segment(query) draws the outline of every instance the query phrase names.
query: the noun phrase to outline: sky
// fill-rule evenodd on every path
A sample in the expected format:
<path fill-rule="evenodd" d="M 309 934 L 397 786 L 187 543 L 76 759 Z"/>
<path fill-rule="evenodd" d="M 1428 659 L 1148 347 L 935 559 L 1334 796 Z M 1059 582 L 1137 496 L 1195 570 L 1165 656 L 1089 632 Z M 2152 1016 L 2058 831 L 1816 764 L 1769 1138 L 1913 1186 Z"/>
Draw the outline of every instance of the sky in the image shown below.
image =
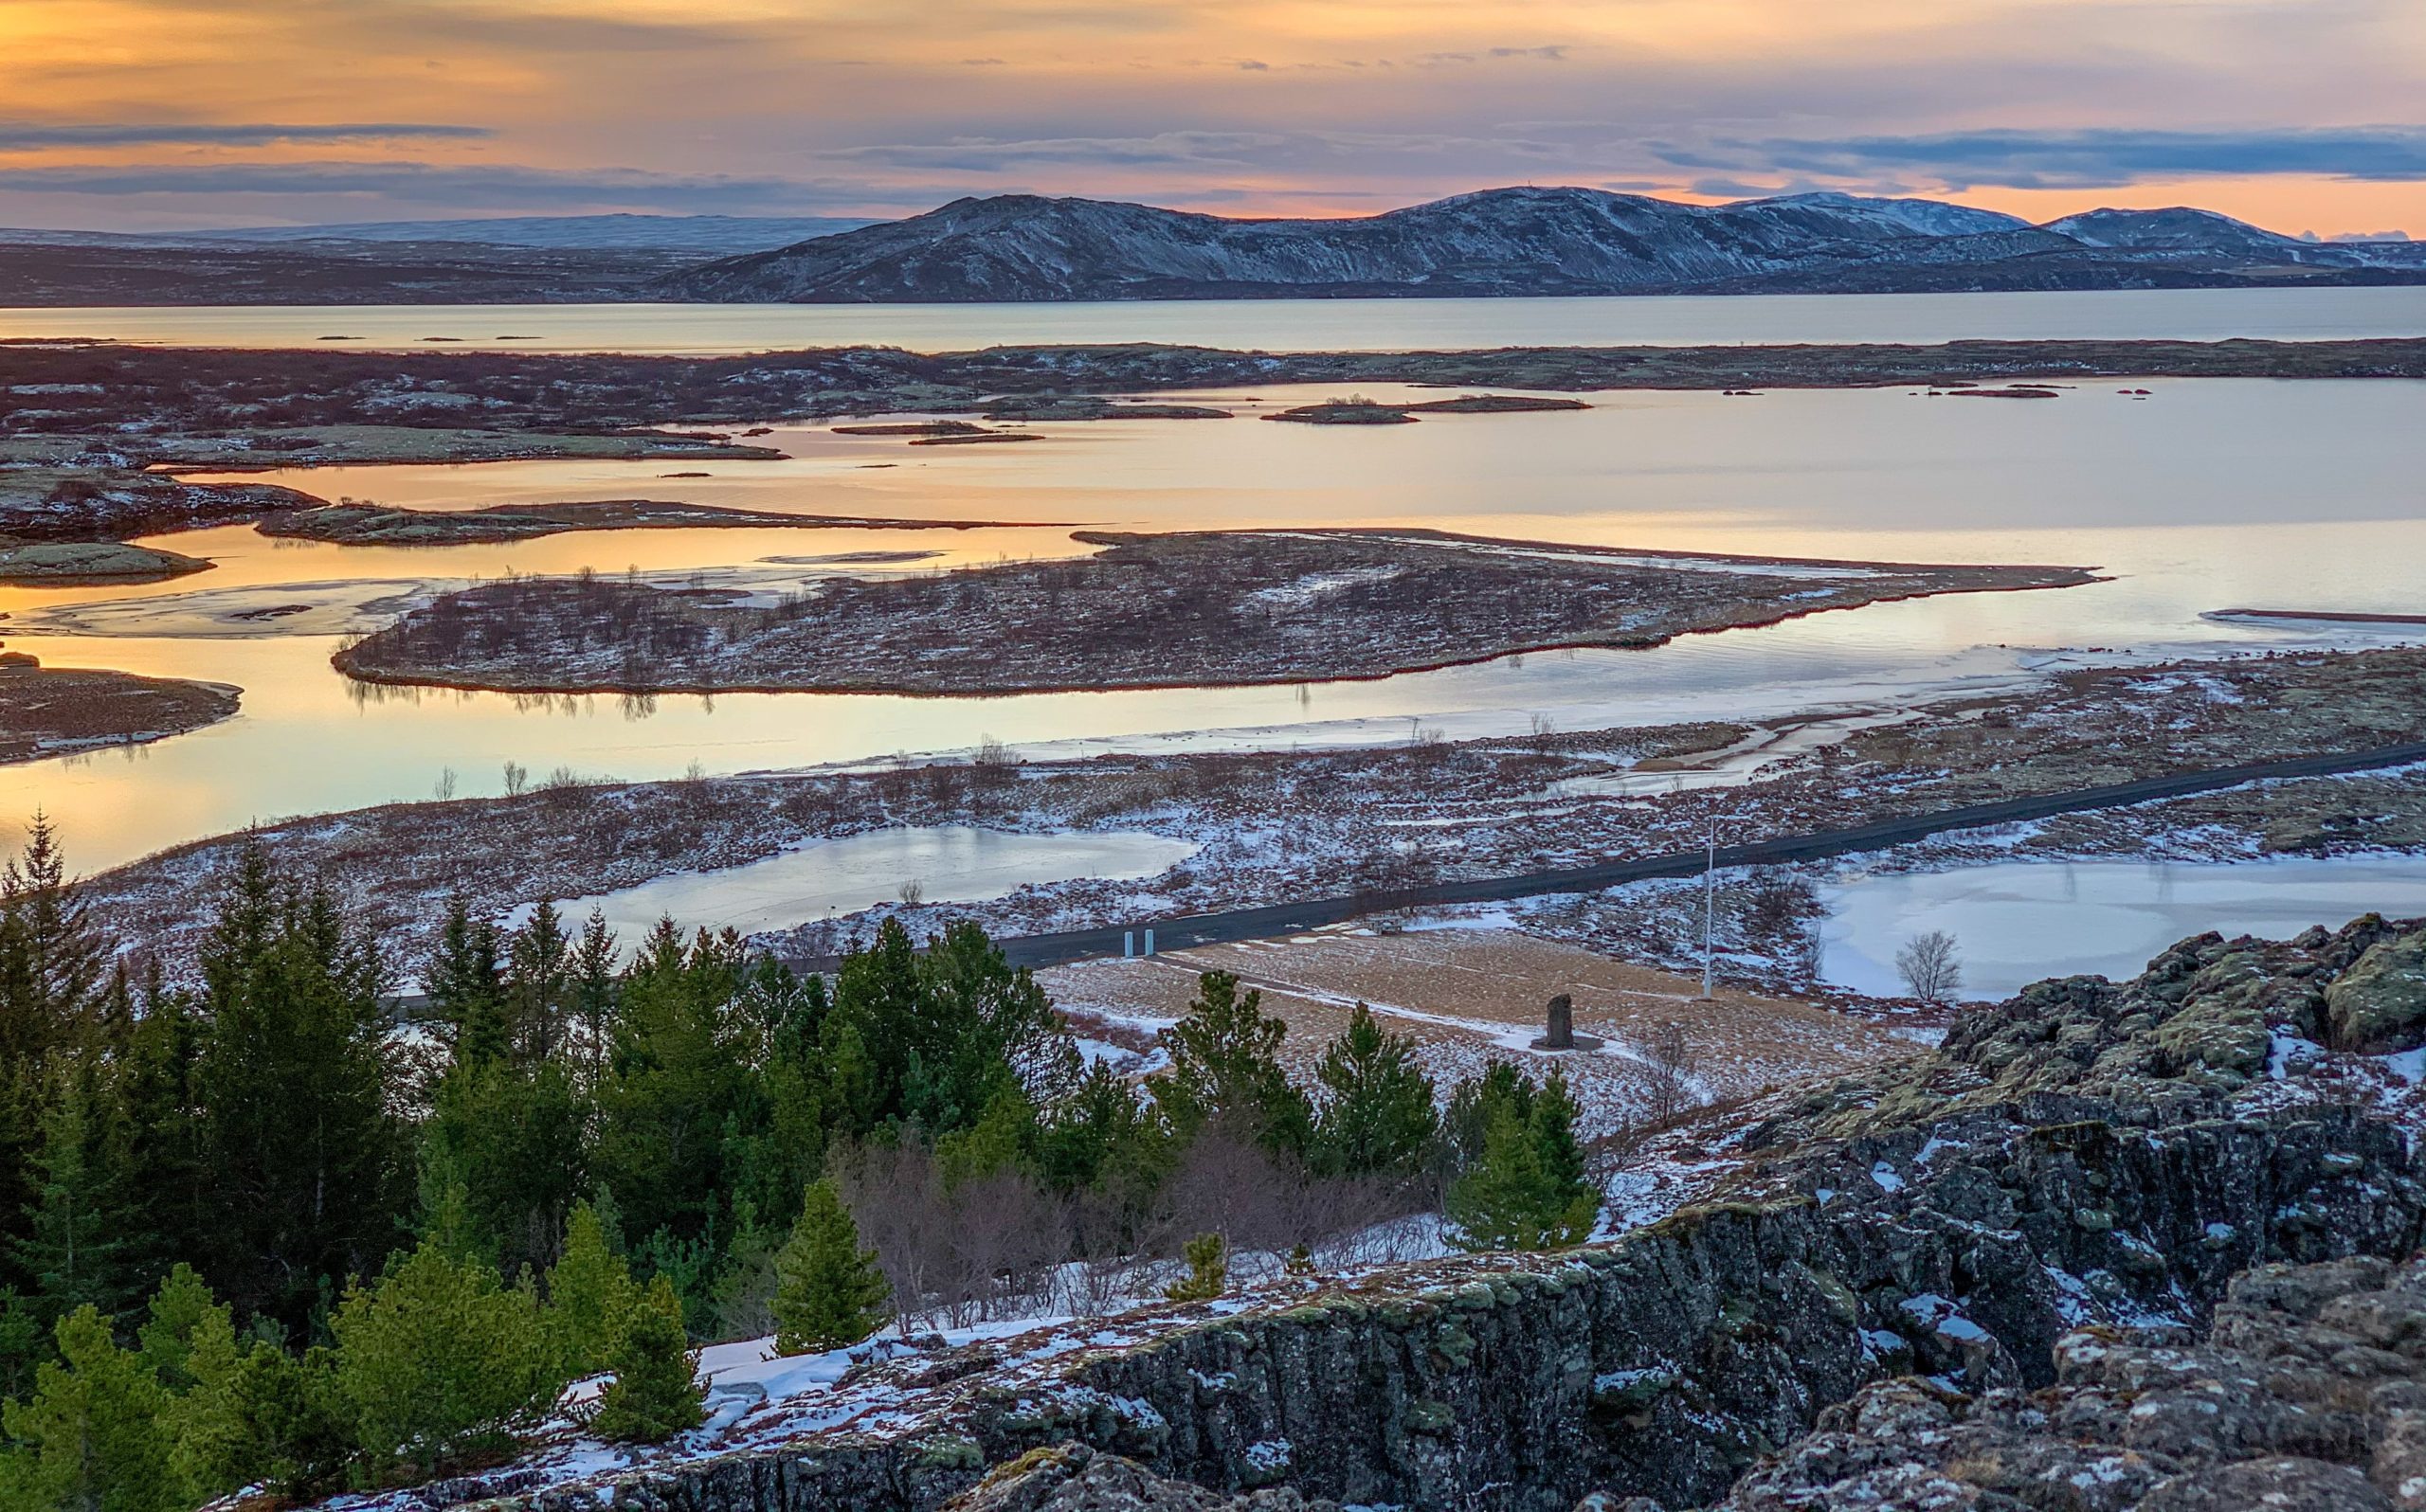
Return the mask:
<path fill-rule="evenodd" d="M 2426 0 L 0 0 L 0 225 L 128 230 L 593 212 L 895 216 L 968 194 L 1023 191 L 1127 199 L 1229 214 L 1353 215 L 1506 183 L 1572 184 L 1707 202 L 1810 189 L 1928 195 L 2044 219 L 2096 206 L 2200 205 L 2295 234 L 2426 232 Z"/>

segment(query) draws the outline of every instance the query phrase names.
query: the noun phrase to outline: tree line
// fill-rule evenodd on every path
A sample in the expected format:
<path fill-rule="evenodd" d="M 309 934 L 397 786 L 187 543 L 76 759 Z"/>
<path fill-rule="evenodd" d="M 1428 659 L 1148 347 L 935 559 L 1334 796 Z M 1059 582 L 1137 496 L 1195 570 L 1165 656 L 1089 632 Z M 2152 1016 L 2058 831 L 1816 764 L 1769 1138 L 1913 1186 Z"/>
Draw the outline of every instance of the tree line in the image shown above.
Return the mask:
<path fill-rule="evenodd" d="M 1428 1213 L 1470 1249 L 1536 1249 L 1579 1242 L 1598 1217 L 1566 1086 L 1497 1062 L 1441 1096 L 1409 1042 L 1360 1006 L 1301 1081 L 1281 1056 L 1287 1026 L 1230 975 L 1208 972 L 1142 1078 L 1084 1055 L 1041 986 L 968 921 L 917 945 L 890 920 L 827 976 L 797 973 L 724 934 L 661 924 L 626 953 L 597 913 L 574 927 L 545 899 L 511 928 L 451 901 L 418 974 L 427 1016 L 399 1024 L 389 963 L 327 889 L 246 846 L 190 961 L 151 960 L 89 919 L 50 827 L 42 822 L 0 877 L 0 1508 L 171 1512 L 246 1485 L 289 1500 L 425 1479 L 494 1461 L 559 1412 L 605 1438 L 654 1443 L 701 1422 L 697 1343 L 769 1335 L 782 1353 L 848 1347 L 873 1335 L 1221 1294 L 1244 1256 L 1287 1269 L 1389 1257 Z"/>

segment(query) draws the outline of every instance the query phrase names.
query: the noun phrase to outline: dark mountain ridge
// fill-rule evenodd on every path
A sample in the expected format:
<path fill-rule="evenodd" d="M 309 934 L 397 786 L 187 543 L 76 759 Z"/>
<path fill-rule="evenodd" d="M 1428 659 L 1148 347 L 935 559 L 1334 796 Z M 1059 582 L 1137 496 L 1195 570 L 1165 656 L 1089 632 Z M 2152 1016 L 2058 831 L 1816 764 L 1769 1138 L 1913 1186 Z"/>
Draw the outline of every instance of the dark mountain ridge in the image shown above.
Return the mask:
<path fill-rule="evenodd" d="M 2192 284 L 2426 280 L 2426 244 L 2304 243 L 2201 210 L 2097 210 L 2038 227 L 1995 212 L 1926 201 L 1807 194 L 1706 207 L 1570 187 L 1485 189 L 1364 218 L 1235 219 L 1112 202 L 1020 194 L 958 200 L 927 214 L 709 263 L 669 276 L 656 287 L 665 297 L 738 302 L 932 302 L 1406 296 L 1517 296 L 2166 287 Z"/>

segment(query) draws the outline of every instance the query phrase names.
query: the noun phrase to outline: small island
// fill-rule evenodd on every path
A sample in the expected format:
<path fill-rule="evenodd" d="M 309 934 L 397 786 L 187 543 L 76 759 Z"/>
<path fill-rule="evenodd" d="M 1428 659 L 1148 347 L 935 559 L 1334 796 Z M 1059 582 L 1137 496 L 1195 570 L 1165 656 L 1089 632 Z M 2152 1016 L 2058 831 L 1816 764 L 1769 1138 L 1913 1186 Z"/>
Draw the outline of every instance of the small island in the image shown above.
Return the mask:
<path fill-rule="evenodd" d="M 118 542 L 20 542 L 0 536 L 0 586 L 66 586 L 148 583 L 164 581 L 208 569 L 214 564 L 205 559 Z"/>
<path fill-rule="evenodd" d="M 838 580 L 777 607 L 751 607 L 731 593 L 604 580 L 520 579 L 447 594 L 336 654 L 337 668 L 361 680 L 537 692 L 808 691 L 967 694 L 1371 678 L 1555 647 L 1653 647 L 1677 635 L 1765 623 L 1818 611 L 1939 593 L 2068 586 L 2095 580 L 2086 568 L 1807 562 L 1620 550 L 1400 530 L 1147 533 L 1079 531 L 1075 538 L 1105 549 L 1090 558 L 1002 564 L 926 577 Z"/>
<path fill-rule="evenodd" d="M 201 729 L 233 715 L 239 707 L 240 690 L 226 685 L 144 676 L 115 671 L 43 668 L 38 658 L 23 652 L 0 650 L 0 765 L 23 763 L 112 747 L 139 745 Z"/>
<path fill-rule="evenodd" d="M 1267 414 L 1265 420 L 1325 425 L 1412 424 L 1421 414 L 1486 414 L 1584 410 L 1592 407 L 1584 402 L 1571 399 L 1483 393 L 1433 401 L 1400 403 L 1378 401 L 1358 394 Z"/>

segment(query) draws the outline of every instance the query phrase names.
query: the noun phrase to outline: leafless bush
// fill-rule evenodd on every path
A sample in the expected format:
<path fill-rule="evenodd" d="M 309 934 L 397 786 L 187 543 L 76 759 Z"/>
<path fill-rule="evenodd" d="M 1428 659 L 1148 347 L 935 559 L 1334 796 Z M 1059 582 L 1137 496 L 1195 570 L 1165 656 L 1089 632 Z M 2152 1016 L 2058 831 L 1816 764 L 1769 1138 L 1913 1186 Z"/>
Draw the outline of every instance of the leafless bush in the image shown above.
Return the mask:
<path fill-rule="evenodd" d="M 957 1327 L 1033 1311 L 1071 1246 L 1072 1217 L 1066 1205 L 1044 1193 L 1023 1172 L 1010 1169 L 952 1183 L 925 1146 L 913 1141 L 892 1147 L 863 1147 L 838 1158 L 836 1164 L 845 1203 L 892 1287 L 904 1336 L 917 1323 Z"/>
<path fill-rule="evenodd" d="M 1896 952 L 1895 966 L 1913 997 L 1930 1004 L 1942 1004 L 1952 1000 L 1962 983 L 1962 971 L 1957 943 L 1953 935 L 1944 930 L 1933 930 L 1914 937 Z"/>
<path fill-rule="evenodd" d="M 1641 1049 L 1649 1077 L 1646 1115 L 1653 1124 L 1666 1124 L 1694 1105 L 1696 1053 L 1681 1022 L 1673 1019 L 1659 1024 L 1642 1040 Z"/>
<path fill-rule="evenodd" d="M 921 905 L 925 898 L 925 885 L 921 879 L 912 878 L 901 883 L 898 890 L 899 901 L 906 907 L 914 908 Z"/>
<path fill-rule="evenodd" d="M 503 791 L 507 797 L 518 797 L 527 789 L 529 778 L 528 770 L 518 763 L 509 760 L 503 764 Z"/>

